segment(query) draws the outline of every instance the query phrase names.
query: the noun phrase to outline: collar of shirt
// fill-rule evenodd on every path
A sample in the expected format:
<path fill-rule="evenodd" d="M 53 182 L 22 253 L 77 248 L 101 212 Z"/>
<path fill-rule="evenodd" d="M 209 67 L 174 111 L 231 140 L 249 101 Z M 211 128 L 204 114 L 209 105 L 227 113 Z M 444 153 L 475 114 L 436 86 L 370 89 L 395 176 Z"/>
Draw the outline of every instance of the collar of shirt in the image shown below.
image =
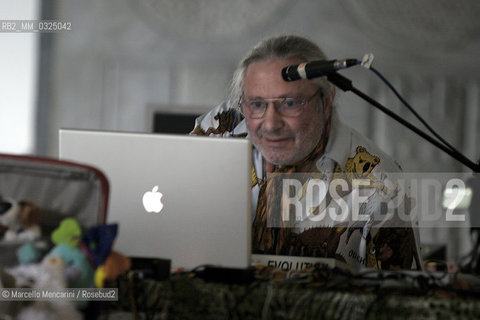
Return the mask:
<path fill-rule="evenodd" d="M 348 156 L 351 151 L 352 145 L 352 131 L 346 125 L 341 122 L 335 109 L 333 109 L 332 112 L 331 126 L 330 133 L 325 152 L 321 158 L 321 160 L 328 159 L 332 160 L 340 165 L 343 170 Z"/>

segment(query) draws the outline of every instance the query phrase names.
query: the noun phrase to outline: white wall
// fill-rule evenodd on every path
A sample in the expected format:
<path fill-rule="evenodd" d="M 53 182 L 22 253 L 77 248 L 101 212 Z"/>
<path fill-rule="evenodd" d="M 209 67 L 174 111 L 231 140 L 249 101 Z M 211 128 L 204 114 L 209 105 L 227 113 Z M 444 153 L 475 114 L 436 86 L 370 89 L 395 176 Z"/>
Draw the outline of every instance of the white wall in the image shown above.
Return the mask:
<path fill-rule="evenodd" d="M 18 153 L 27 154 L 33 152 L 34 142 L 36 94 L 39 34 L 30 33 L 12 33 L 0 32 L 0 153 Z M 0 4 L 0 20 L 37 20 L 39 16 L 39 0 L 24 0 L 8 1 L 2 0 Z"/>

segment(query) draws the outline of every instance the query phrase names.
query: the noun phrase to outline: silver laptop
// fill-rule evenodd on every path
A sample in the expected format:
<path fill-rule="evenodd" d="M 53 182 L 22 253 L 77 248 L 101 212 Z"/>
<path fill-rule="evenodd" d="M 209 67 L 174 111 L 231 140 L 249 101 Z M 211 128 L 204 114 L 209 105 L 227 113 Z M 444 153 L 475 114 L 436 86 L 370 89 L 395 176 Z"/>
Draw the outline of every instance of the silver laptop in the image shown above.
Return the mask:
<path fill-rule="evenodd" d="M 115 250 L 128 256 L 170 259 L 173 268 L 183 267 L 189 269 L 206 264 L 242 268 L 250 266 L 250 234 L 251 230 L 250 201 L 250 142 L 246 139 L 229 139 L 191 136 L 61 129 L 59 133 L 59 157 L 63 160 L 70 160 L 91 165 L 103 171 L 111 183 L 107 222 L 120 224 L 114 246 Z"/>

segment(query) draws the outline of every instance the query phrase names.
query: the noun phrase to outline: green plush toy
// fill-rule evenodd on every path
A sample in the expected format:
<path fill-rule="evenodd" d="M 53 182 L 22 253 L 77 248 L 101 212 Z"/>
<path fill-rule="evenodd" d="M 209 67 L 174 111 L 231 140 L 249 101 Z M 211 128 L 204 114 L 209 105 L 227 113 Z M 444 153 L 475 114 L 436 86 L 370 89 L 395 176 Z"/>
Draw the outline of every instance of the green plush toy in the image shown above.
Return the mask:
<path fill-rule="evenodd" d="M 58 228 L 54 230 L 51 236 L 52 242 L 57 245 L 61 244 L 65 244 L 71 247 L 76 247 L 81 239 L 82 231 L 80 226 L 77 221 L 73 218 L 67 218 L 62 220 Z"/>

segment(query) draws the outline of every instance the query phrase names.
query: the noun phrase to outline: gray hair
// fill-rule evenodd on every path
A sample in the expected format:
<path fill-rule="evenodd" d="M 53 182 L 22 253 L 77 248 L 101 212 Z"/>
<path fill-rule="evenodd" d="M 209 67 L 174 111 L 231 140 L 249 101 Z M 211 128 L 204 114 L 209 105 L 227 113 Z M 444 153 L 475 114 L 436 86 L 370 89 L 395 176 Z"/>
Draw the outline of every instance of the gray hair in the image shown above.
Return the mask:
<path fill-rule="evenodd" d="M 230 89 L 230 100 L 234 105 L 238 104 L 243 94 L 243 82 L 244 72 L 251 63 L 277 59 L 283 59 L 298 58 L 306 62 L 318 60 L 326 60 L 326 56 L 320 48 L 310 40 L 302 37 L 290 35 L 285 35 L 271 38 L 264 40 L 259 43 L 249 52 L 248 52 L 240 62 L 233 76 Z M 323 97 L 331 85 L 324 77 L 311 80 L 323 89 Z"/>

